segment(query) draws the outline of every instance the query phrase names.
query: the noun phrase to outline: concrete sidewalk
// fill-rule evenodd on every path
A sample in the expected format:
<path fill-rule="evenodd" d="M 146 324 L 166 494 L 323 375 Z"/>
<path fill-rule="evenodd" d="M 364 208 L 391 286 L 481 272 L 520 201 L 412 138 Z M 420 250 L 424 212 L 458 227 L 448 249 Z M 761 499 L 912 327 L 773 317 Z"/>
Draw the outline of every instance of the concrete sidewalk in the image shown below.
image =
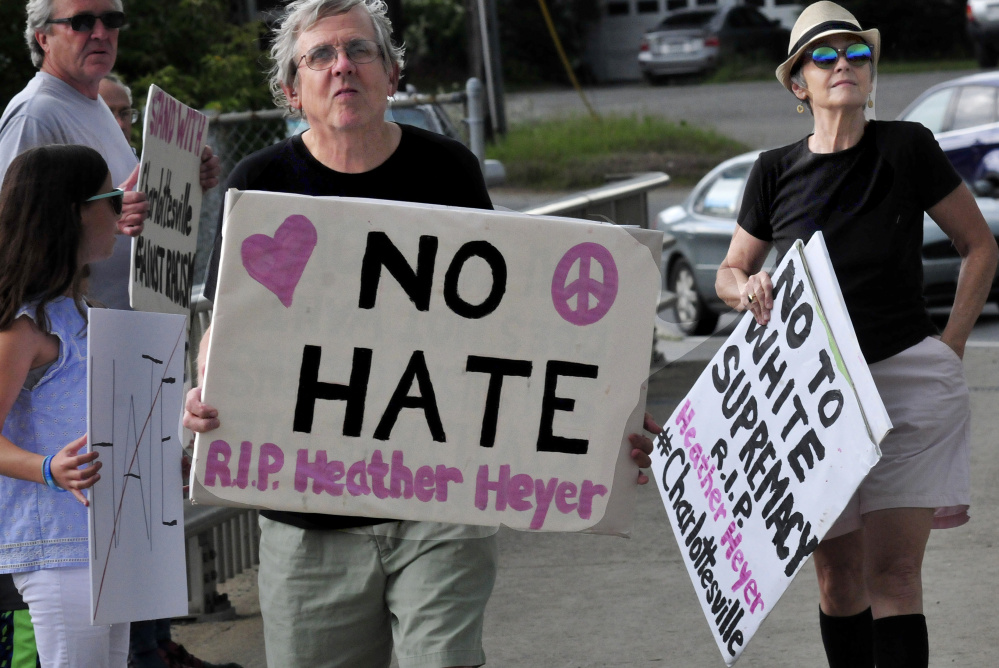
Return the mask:
<path fill-rule="evenodd" d="M 494 592 L 487 609 L 484 643 L 489 667 L 557 667 L 650 666 L 685 668 L 719 668 L 724 666 L 683 566 L 658 493 L 651 484 L 639 493 L 632 538 L 499 531 L 500 567 Z M 933 532 L 924 564 L 925 606 L 930 631 L 931 667 L 991 668 L 999 664 L 999 628 L 994 611 L 999 585 L 997 550 L 999 538 L 999 344 L 970 345 L 964 358 L 973 409 L 973 521 L 962 528 Z M 807 563 L 737 663 L 742 668 L 806 667 L 825 666 L 817 624 L 817 594 L 814 571 Z M 261 624 L 253 570 L 220 586 L 234 603 L 239 617 L 227 622 L 174 624 L 174 638 L 199 657 L 214 662 L 235 661 L 247 668 L 265 667 Z M 648 408 L 658 420 L 665 420 L 719 343 L 712 339 L 699 346 L 689 340 L 660 344 L 669 364 L 651 378 Z"/>

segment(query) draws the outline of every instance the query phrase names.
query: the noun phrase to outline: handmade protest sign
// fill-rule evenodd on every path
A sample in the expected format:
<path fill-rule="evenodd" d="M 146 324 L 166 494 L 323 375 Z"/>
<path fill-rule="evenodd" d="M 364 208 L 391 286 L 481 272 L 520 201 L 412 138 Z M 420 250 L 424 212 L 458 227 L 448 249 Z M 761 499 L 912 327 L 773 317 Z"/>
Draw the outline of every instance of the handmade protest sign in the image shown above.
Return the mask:
<path fill-rule="evenodd" d="M 516 527 L 536 530 L 625 532 L 631 512 L 610 512 L 616 502 L 633 503 L 635 472 L 623 435 L 640 429 L 660 278 L 654 254 L 623 228 L 574 220 L 392 202 L 231 191 L 229 197 L 203 400 L 219 409 L 221 428 L 196 438 L 193 497 L 197 502 L 243 504 L 277 509 Z"/>
<path fill-rule="evenodd" d="M 149 202 L 149 214 L 142 234 L 132 240 L 130 303 L 135 310 L 182 314 L 189 314 L 202 196 L 200 181 L 200 157 L 204 140 L 207 135 L 207 116 L 175 99 L 156 86 L 150 85 L 143 127 L 143 148 L 137 189 L 146 194 Z"/>
<path fill-rule="evenodd" d="M 880 456 L 878 445 L 891 426 L 857 342 L 820 232 L 815 234 L 806 248 L 799 240 L 773 272 L 774 306 L 769 324 L 762 326 L 747 312 L 655 439 L 652 468 L 683 560 L 726 665 L 732 665 Z"/>
<path fill-rule="evenodd" d="M 177 435 L 177 422 L 183 403 L 183 371 L 187 325 L 184 315 L 93 309 L 89 310 L 88 355 L 88 447 L 98 452 L 102 463 L 101 480 L 90 489 L 89 530 L 92 622 L 102 624 L 166 618 L 188 614 L 181 469 L 181 449 Z"/>

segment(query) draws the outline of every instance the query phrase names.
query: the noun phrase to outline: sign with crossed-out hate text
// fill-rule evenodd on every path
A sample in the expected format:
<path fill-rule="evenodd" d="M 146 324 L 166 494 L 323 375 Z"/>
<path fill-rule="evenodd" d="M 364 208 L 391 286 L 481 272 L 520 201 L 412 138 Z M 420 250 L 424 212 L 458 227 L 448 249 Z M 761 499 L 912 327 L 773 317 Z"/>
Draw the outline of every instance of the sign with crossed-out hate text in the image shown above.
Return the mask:
<path fill-rule="evenodd" d="M 636 474 L 625 435 L 640 430 L 659 287 L 658 254 L 635 238 L 659 233 L 569 219 L 382 201 L 229 191 L 203 400 L 219 409 L 221 427 L 196 439 L 194 500 L 322 513 L 507 526 L 530 530 L 626 533 L 630 525 Z"/>

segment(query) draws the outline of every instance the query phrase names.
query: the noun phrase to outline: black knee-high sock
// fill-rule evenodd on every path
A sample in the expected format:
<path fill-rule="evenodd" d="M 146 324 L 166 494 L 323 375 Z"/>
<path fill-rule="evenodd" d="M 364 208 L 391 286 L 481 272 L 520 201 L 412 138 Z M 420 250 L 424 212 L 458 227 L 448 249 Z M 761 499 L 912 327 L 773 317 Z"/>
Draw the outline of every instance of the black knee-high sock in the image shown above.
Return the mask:
<path fill-rule="evenodd" d="M 874 651 L 873 616 L 870 608 L 858 614 L 844 617 L 827 616 L 820 608 L 820 630 L 827 658 L 830 668 L 875 668 Z"/>
<path fill-rule="evenodd" d="M 927 668 L 929 652 L 927 625 L 923 614 L 909 614 L 882 618 L 874 621 L 874 641 L 876 664 L 879 668 Z"/>

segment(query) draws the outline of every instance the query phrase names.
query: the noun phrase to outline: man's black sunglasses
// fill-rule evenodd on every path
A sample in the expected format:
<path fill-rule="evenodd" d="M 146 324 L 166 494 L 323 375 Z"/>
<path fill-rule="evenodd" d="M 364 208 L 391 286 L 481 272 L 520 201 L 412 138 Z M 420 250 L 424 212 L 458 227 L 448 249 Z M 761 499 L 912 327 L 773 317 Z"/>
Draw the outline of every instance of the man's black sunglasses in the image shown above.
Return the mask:
<path fill-rule="evenodd" d="M 98 15 L 91 13 L 80 13 L 68 18 L 52 19 L 47 19 L 46 24 L 69 24 L 72 30 L 76 32 L 89 32 L 93 30 L 98 19 L 99 19 L 107 30 L 121 29 L 125 24 L 126 18 L 124 12 L 118 11 L 110 11 Z"/>

